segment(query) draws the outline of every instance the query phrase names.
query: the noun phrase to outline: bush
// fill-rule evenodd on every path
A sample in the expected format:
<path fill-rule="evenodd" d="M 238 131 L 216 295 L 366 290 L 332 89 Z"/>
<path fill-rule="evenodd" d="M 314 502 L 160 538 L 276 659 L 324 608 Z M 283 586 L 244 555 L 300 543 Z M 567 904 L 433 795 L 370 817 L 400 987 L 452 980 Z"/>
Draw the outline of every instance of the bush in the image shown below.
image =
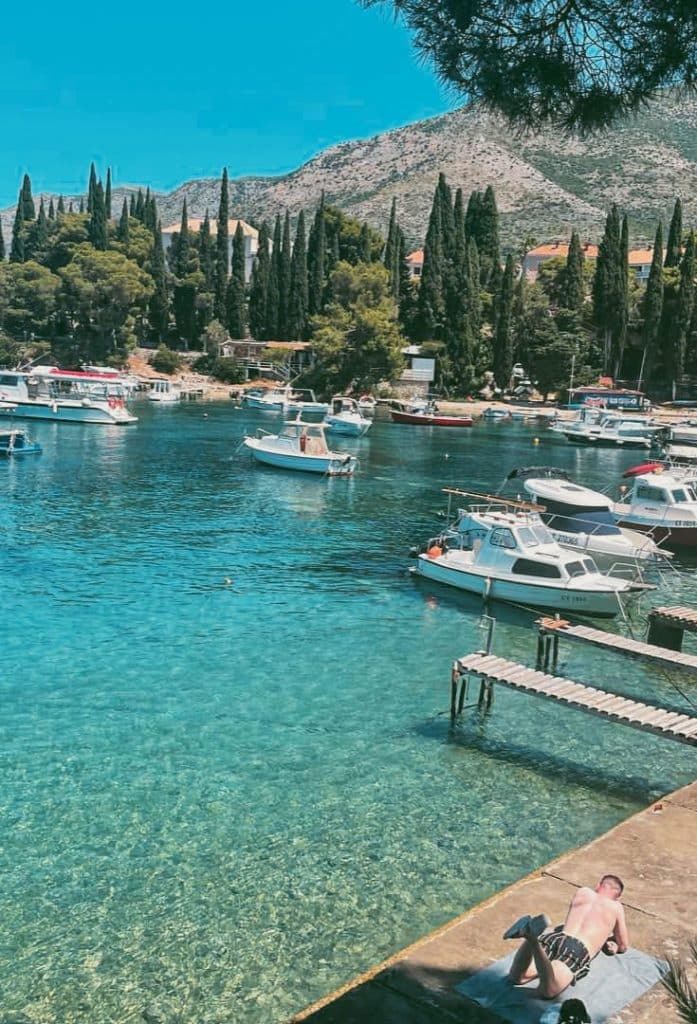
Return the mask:
<path fill-rule="evenodd" d="M 182 362 L 178 353 L 161 344 L 155 353 L 150 357 L 150 364 L 157 372 L 165 374 L 171 374 L 177 371 L 181 366 Z"/>
<path fill-rule="evenodd" d="M 232 357 L 218 357 L 208 354 L 204 354 L 195 361 L 192 368 L 195 372 L 207 374 L 224 383 L 231 384 L 242 383 L 245 379 L 245 371 Z"/>

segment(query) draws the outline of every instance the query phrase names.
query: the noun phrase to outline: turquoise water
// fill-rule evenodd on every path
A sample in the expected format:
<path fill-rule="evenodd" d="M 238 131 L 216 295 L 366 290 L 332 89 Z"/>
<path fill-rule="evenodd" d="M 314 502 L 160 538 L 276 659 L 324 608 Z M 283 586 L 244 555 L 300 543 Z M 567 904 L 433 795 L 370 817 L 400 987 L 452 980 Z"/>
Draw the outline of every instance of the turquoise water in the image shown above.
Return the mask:
<path fill-rule="evenodd" d="M 553 462 L 578 472 L 589 485 L 606 484 L 636 458 L 626 453 L 577 449 L 520 424 L 477 425 L 472 431 L 423 430 L 378 422 L 357 446 L 361 462 L 356 478 L 328 480 L 257 467 L 235 451 L 244 433 L 269 419 L 224 403 L 141 410 L 138 427 L 123 430 L 44 424 L 31 431 L 44 446 L 43 456 L 0 466 L 0 512 L 3 622 L 0 737 L 2 1012 L 22 1012 L 35 1022 L 140 1021 L 143 1009 L 186 1022 L 278 1022 L 370 965 L 568 848 L 584 842 L 697 773 L 692 750 L 502 690 L 489 717 L 469 716 L 455 735 L 448 728 L 450 662 L 482 644 L 476 599 L 412 581 L 406 572 L 408 548 L 440 528 L 441 485 L 495 487 L 513 466 Z M 684 707 L 697 693 L 691 679 L 576 647 L 564 650 L 568 675 Z M 529 661 L 536 649 L 531 614 L 500 608 L 493 649 Z M 653 603 L 697 600 L 694 574 L 665 583 Z"/>

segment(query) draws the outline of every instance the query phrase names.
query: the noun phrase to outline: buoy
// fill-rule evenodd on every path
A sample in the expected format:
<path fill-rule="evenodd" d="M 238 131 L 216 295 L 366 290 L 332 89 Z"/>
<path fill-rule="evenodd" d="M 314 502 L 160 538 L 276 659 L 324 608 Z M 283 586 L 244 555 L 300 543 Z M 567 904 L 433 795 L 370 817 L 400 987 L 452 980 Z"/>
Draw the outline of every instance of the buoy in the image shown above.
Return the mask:
<path fill-rule="evenodd" d="M 444 553 L 441 547 L 437 545 L 432 545 L 427 551 L 427 556 L 432 559 L 440 557 Z"/>
<path fill-rule="evenodd" d="M 225 585 L 228 586 L 233 584 L 233 580 L 229 577 L 225 577 L 224 582 Z"/>
<path fill-rule="evenodd" d="M 539 445 L 540 442 L 538 437 L 534 437 L 532 442 L 534 446 L 535 445 Z"/>

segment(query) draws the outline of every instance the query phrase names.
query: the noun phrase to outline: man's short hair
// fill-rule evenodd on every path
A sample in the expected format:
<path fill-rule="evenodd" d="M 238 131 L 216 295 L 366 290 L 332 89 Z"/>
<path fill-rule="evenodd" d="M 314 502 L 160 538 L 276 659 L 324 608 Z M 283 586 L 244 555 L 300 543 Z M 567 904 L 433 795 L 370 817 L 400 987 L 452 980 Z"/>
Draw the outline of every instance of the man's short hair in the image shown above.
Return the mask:
<path fill-rule="evenodd" d="M 621 896 L 624 888 L 624 884 L 618 876 L 611 874 L 606 874 L 600 879 L 600 884 L 613 887 L 616 891 L 618 896 Z"/>

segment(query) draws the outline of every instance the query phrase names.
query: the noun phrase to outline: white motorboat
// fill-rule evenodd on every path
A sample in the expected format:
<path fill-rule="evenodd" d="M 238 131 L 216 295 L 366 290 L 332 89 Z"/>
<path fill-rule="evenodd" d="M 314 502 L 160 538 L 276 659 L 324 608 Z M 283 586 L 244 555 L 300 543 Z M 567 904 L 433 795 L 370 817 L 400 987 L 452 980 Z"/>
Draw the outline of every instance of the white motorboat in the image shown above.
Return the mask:
<path fill-rule="evenodd" d="M 357 401 L 350 397 L 338 395 L 332 399 L 331 407 L 323 422 L 327 431 L 341 435 L 359 437 L 364 435 L 372 425 L 372 421 L 361 414 Z"/>
<path fill-rule="evenodd" d="M 149 401 L 166 404 L 177 402 L 181 401 L 182 395 L 181 387 L 167 378 L 158 379 L 153 380 L 147 396 Z"/>
<path fill-rule="evenodd" d="M 482 411 L 482 418 L 492 420 L 505 420 L 511 418 L 511 410 L 498 406 L 491 406 Z"/>
<path fill-rule="evenodd" d="M 590 556 L 565 550 L 558 545 L 537 513 L 526 511 L 470 510 L 470 530 L 449 531 L 429 543 L 426 550 L 418 555 L 414 572 L 420 576 L 492 599 L 507 601 L 524 605 L 611 618 L 623 610 L 622 601 L 633 593 L 650 589 L 646 584 L 602 575 Z"/>
<path fill-rule="evenodd" d="M 358 400 L 358 408 L 361 415 L 368 417 L 374 417 L 377 405 L 377 401 L 371 394 L 362 394 Z"/>
<path fill-rule="evenodd" d="M 254 458 L 261 463 L 277 467 L 321 474 L 329 476 L 347 476 L 353 474 L 357 465 L 356 456 L 346 453 L 332 451 L 327 447 L 324 424 L 318 423 L 309 423 L 298 419 L 285 422 L 282 431 L 276 435 L 259 429 L 256 437 L 246 437 L 243 443 L 251 452 Z"/>
<path fill-rule="evenodd" d="M 270 388 L 264 391 L 254 390 L 246 392 L 242 399 L 242 403 L 248 407 L 264 411 L 283 412 L 285 416 L 291 414 L 312 415 L 325 415 L 329 409 L 328 403 L 318 401 L 312 389 L 294 389 L 290 384 L 282 387 Z"/>
<path fill-rule="evenodd" d="M 270 411 L 275 412 L 287 410 L 288 394 L 288 388 L 285 386 L 281 388 L 276 387 L 263 390 L 257 389 L 246 391 L 242 398 L 242 404 L 248 407 L 264 411 Z"/>
<path fill-rule="evenodd" d="M 595 408 L 583 407 L 575 419 L 568 421 L 556 421 L 550 429 L 562 434 L 573 443 L 601 446 L 638 447 L 650 448 L 657 433 L 661 428 L 647 415 L 637 415 L 609 412 Z"/>
<path fill-rule="evenodd" d="M 692 446 L 697 447 L 697 422 L 694 420 L 687 420 L 687 421 L 671 424 L 667 428 L 671 442 L 680 446 Z"/>
<path fill-rule="evenodd" d="M 666 563 L 671 556 L 657 545 L 653 538 L 644 533 L 618 526 L 614 517 L 612 499 L 607 495 L 575 483 L 564 473 L 553 467 L 542 466 L 516 470 L 509 474 L 507 480 L 520 479 L 527 495 L 544 510 L 539 513 L 555 540 L 565 549 L 584 553 L 591 556 L 601 571 L 620 576 L 634 576 L 644 570 Z"/>
<path fill-rule="evenodd" d="M 11 414 L 17 417 L 67 422 L 125 425 L 136 423 L 137 419 L 126 408 L 127 393 L 118 371 L 97 373 L 61 370 L 55 367 L 40 366 L 29 372 L 0 370 L 0 413 L 8 414 L 8 409 L 2 407 L 9 403 L 12 408 Z"/>
<path fill-rule="evenodd" d="M 309 415 L 319 415 L 324 416 L 329 410 L 329 403 L 318 401 L 313 390 L 309 389 L 295 389 L 290 391 L 286 407 L 287 413 L 295 413 L 302 416 Z"/>
<path fill-rule="evenodd" d="M 685 471 L 665 470 L 653 463 L 646 463 L 647 473 L 641 465 L 625 472 L 624 477 L 632 480 L 629 489 L 621 501 L 613 504 L 612 510 L 618 525 L 651 534 L 657 542 L 665 543 L 668 547 L 697 546 L 697 480 Z"/>

